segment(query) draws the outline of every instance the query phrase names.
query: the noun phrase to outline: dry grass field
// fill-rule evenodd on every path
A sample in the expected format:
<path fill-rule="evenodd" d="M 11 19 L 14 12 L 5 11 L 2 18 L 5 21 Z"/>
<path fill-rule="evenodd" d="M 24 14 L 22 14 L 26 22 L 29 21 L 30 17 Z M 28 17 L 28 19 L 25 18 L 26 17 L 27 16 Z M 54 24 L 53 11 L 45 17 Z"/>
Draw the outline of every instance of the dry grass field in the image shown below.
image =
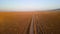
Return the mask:
<path fill-rule="evenodd" d="M 26 31 L 27 31 L 29 25 L 31 21 L 31 18 L 32 14 L 30 13 L 18 12 L 0 12 L 0 34 L 22 34 Z M 25 32 L 25 34 L 26 34 L 26 33 Z"/>
<path fill-rule="evenodd" d="M 33 20 L 35 24 L 36 26 L 38 22 L 38 25 L 40 29 L 39 29 L 41 34 L 60 34 L 60 12 L 59 11 L 57 12 L 58 11 L 54 12 L 48 12 L 44 11 L 46 12 L 0 12 L 0 34 L 28 34 L 29 26 L 31 22 L 32 16 L 33 14 L 35 19 L 33 19 Z M 34 28 L 35 29 L 38 27 Z M 36 32 L 36 34 L 37 34 L 37 33 Z"/>
<path fill-rule="evenodd" d="M 38 21 L 38 23 L 40 26 L 41 32 L 44 32 L 41 34 L 60 34 L 60 12 L 56 12 L 58 11 L 54 12 L 38 12 L 36 16 L 38 17 L 36 17 Z"/>

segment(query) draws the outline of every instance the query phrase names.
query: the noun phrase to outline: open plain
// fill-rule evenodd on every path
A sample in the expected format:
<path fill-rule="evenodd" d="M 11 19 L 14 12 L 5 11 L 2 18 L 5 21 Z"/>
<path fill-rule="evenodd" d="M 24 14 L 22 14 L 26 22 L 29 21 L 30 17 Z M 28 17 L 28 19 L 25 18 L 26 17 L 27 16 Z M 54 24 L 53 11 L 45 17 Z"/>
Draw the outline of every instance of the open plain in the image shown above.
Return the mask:
<path fill-rule="evenodd" d="M 30 33 L 30 30 L 33 29 L 32 31 L 33 31 L 33 34 L 55 34 L 60 34 L 60 12 L 58 11 L 51 11 L 53 12 L 49 11 L 42 11 L 40 12 L 0 12 L 0 34 L 28 34 L 32 34 L 32 33 Z M 33 23 L 33 25 L 30 24 Z M 33 22 L 32 23 L 32 21 L 33 21 Z M 32 28 L 32 26 L 33 26 L 33 27 Z M 31 28 L 30 29 L 30 27 L 31 27 Z"/>

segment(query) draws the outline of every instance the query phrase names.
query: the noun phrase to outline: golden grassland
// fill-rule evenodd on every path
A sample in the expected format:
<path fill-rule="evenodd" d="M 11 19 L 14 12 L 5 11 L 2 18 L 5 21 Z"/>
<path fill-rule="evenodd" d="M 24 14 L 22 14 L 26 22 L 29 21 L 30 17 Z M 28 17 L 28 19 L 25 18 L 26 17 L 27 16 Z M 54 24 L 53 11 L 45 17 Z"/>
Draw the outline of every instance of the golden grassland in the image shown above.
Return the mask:
<path fill-rule="evenodd" d="M 43 33 L 46 34 L 60 34 L 60 12 L 43 12 L 41 13 L 41 12 L 35 16 L 39 15 L 38 16 L 38 22 L 40 26 Z"/>
<path fill-rule="evenodd" d="M 20 12 L 0 12 L 0 34 L 23 34 L 27 28 L 30 22 L 31 18 L 31 13 L 26 13 L 22 12 L 24 13 Z"/>
<path fill-rule="evenodd" d="M 53 12 L 51 11 L 52 12 L 48 11 L 50 12 L 45 11 L 41 12 L 43 11 L 39 12 L 0 12 L 0 34 L 27 34 L 28 30 L 27 32 L 30 22 L 31 23 L 32 16 L 35 15 L 35 18 L 37 16 L 39 17 L 35 19 L 35 21 L 37 24 L 36 20 L 37 21 L 36 19 L 38 19 L 38 23 L 39 23 L 41 29 L 44 34 L 60 34 L 60 12 L 58 11 Z"/>

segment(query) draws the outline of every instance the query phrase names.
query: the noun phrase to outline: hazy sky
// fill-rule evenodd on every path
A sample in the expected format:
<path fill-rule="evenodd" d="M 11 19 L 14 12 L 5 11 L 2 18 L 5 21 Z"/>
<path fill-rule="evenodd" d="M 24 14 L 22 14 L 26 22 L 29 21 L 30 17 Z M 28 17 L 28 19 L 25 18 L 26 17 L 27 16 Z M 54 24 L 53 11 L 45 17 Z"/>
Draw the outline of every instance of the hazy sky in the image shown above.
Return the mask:
<path fill-rule="evenodd" d="M 19 10 L 17 11 L 22 10 L 46 10 L 53 9 L 60 8 L 60 0 L 0 0 L 0 10 L 15 10 L 13 11 L 17 10 L 15 11 Z"/>

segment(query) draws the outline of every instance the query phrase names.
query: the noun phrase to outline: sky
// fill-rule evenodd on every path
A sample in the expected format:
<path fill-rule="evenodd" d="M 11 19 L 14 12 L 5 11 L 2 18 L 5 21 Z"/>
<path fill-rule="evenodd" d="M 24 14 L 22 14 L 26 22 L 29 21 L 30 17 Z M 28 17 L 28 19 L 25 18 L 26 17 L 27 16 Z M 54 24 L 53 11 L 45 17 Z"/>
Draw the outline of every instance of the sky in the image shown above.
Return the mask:
<path fill-rule="evenodd" d="M 47 10 L 60 8 L 60 0 L 0 0 L 0 10 L 9 11 L 26 11 L 29 10 L 27 11 L 34 10 Z"/>

